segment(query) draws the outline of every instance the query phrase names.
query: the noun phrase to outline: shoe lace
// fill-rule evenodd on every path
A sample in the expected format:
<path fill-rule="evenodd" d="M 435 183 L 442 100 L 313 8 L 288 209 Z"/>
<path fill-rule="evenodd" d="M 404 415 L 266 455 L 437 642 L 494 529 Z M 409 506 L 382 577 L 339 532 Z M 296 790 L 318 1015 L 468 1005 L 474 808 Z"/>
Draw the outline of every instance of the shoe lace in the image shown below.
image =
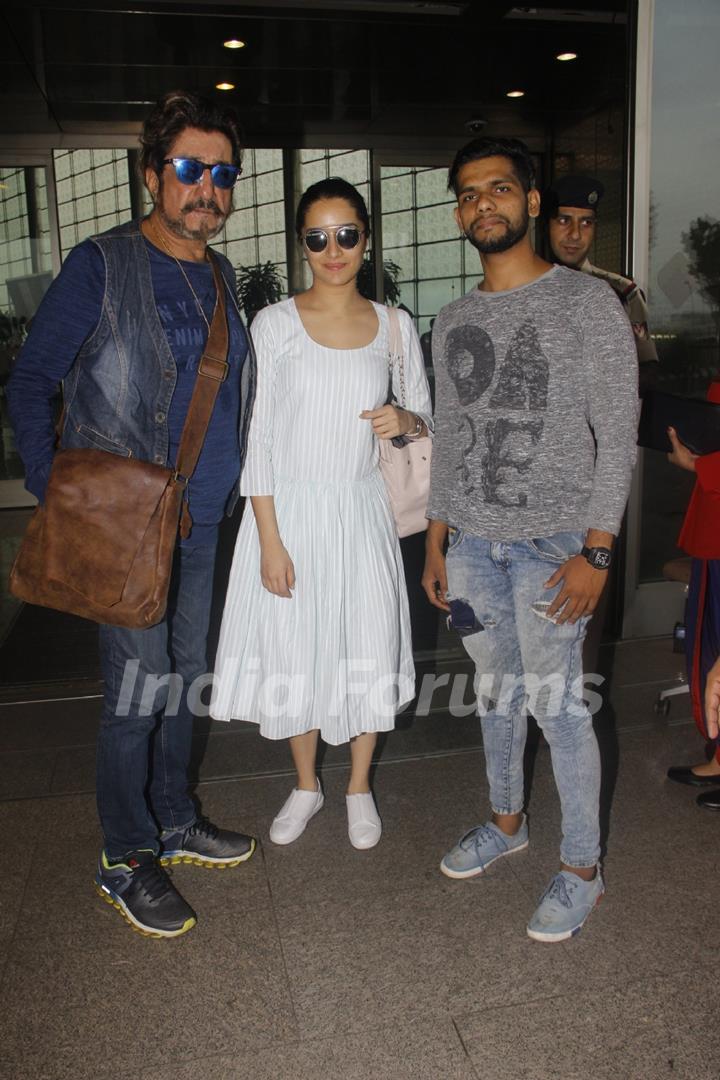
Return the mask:
<path fill-rule="evenodd" d="M 154 860 L 134 868 L 133 873 L 133 881 L 137 883 L 137 887 L 142 890 L 150 901 L 155 901 L 160 899 L 174 888 L 170 880 L 169 873 Z"/>
<path fill-rule="evenodd" d="M 201 836 L 214 841 L 217 837 L 220 829 L 212 823 L 207 817 L 200 816 L 187 831 L 187 836 Z"/>
<path fill-rule="evenodd" d="M 496 834 L 486 825 L 481 825 L 472 829 L 462 837 L 459 845 L 463 850 L 467 850 L 472 847 L 478 849 L 490 842 L 493 842 L 496 838 Z"/>
<path fill-rule="evenodd" d="M 562 875 L 557 874 L 548 888 L 543 899 L 555 900 L 569 910 L 572 906 L 572 902 L 568 887 L 566 880 Z M 574 887 L 571 883 L 570 889 L 574 892 Z"/>

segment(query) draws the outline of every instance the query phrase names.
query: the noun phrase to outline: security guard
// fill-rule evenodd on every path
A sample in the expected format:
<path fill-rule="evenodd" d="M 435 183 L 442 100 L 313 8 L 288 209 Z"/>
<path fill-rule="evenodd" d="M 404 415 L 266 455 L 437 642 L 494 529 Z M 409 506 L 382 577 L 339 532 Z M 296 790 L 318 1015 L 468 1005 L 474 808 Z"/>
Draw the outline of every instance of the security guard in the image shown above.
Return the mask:
<path fill-rule="evenodd" d="M 604 187 L 600 181 L 589 176 L 569 175 L 560 178 L 544 193 L 542 201 L 543 215 L 547 221 L 549 243 L 553 258 L 562 265 L 585 272 L 608 282 L 621 300 L 634 332 L 640 371 L 640 394 L 652 387 L 656 379 L 658 358 L 655 346 L 649 334 L 647 308 L 645 299 L 639 287 L 633 280 L 592 265 L 587 257 L 595 236 L 597 207 L 604 193 Z"/>

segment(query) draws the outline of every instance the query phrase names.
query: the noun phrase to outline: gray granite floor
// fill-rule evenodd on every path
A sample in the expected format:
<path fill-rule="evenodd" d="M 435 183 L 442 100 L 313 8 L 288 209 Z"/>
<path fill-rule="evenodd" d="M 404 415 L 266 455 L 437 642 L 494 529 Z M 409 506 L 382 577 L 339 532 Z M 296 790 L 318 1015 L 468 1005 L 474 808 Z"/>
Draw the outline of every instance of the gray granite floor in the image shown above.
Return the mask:
<path fill-rule="evenodd" d="M 605 765 L 606 897 L 579 937 L 550 947 L 528 940 L 524 926 L 547 879 L 556 867 L 559 815 L 547 747 L 540 741 L 532 765 L 530 849 L 472 881 L 449 881 L 437 871 L 442 852 L 487 812 L 484 764 L 477 720 L 449 718 L 441 703 L 425 718 L 404 717 L 382 746 L 373 782 L 384 823 L 383 841 L 371 852 L 356 852 L 347 842 L 343 794 L 347 776 L 346 749 L 328 749 L 322 766 L 327 805 L 296 844 L 278 849 L 267 840 L 269 824 L 288 791 L 291 775 L 285 746 L 263 742 L 249 725 L 199 722 L 195 753 L 199 797 L 212 819 L 258 834 L 263 847 L 248 864 L 226 873 L 179 866 L 173 879 L 199 913 L 198 927 L 181 939 L 157 942 L 140 937 L 96 897 L 91 883 L 99 842 L 93 796 L 93 744 L 100 702 L 94 697 L 2 706 L 0 725 L 0 826 L 4 847 L 0 892 L 0 1076 L 20 1080 L 76 1080 L 103 1075 L 130 1075 L 149 1080 L 650 1080 L 718 1080 L 720 1073 L 717 997 L 720 816 L 695 807 L 693 791 L 665 781 L 668 764 L 698 760 L 700 748 L 686 697 L 675 698 L 669 718 L 657 718 L 652 707 L 659 688 L 672 685 L 680 666 L 665 639 L 606 647 L 603 664 L 610 673 L 607 706 L 596 719 Z"/>

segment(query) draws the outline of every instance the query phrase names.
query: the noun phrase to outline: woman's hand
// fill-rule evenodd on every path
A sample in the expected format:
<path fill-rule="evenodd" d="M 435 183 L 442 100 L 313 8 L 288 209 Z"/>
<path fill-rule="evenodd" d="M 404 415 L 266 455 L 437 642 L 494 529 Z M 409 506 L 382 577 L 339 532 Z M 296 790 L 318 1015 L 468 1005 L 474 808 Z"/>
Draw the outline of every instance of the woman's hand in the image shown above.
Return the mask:
<path fill-rule="evenodd" d="M 673 449 L 671 453 L 667 455 L 668 461 L 688 471 L 695 472 L 695 463 L 699 455 L 693 453 L 679 440 L 675 429 L 669 426 L 667 433 L 672 445 Z"/>
<path fill-rule="evenodd" d="M 289 555 L 282 543 L 278 540 L 271 543 L 265 543 L 261 545 L 261 561 L 260 568 L 262 584 L 267 590 L 276 595 L 292 599 L 291 589 L 295 587 L 295 576 L 294 567 Z"/>
<path fill-rule="evenodd" d="M 406 410 L 387 404 L 377 409 L 360 412 L 360 418 L 372 421 L 373 433 L 380 439 L 390 439 L 407 434 L 415 429 L 416 420 L 414 415 Z"/>

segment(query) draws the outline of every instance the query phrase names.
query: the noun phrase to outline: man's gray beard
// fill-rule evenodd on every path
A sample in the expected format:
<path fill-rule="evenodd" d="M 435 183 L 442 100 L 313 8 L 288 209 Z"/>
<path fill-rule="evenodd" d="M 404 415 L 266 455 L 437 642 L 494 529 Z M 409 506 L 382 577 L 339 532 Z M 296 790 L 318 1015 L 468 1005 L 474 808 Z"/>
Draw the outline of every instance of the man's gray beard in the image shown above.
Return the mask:
<path fill-rule="evenodd" d="M 192 229 L 188 228 L 183 217 L 173 218 L 166 214 L 161 204 L 157 202 L 156 207 L 159 216 L 169 231 L 180 238 L 201 241 L 207 241 L 220 233 L 224 227 L 229 214 L 220 217 L 219 222 L 216 226 L 212 226 L 209 221 L 201 229 Z"/>
<path fill-rule="evenodd" d="M 491 240 L 482 240 L 477 237 L 472 229 L 465 232 L 467 238 L 480 254 L 489 255 L 502 253 L 510 249 L 526 236 L 529 226 L 529 214 L 526 210 L 522 221 L 514 227 L 508 223 L 506 231 L 502 236 Z"/>

